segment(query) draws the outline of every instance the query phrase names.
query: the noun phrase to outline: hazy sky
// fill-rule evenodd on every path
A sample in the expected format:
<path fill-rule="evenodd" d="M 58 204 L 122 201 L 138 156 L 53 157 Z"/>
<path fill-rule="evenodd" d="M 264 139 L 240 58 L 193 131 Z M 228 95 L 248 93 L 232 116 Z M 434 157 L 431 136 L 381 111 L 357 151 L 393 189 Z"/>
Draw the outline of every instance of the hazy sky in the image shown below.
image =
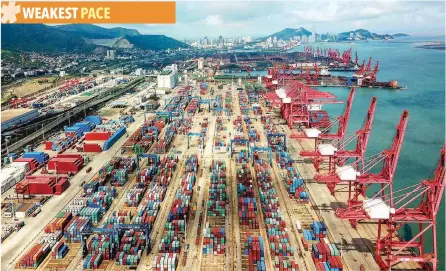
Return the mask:
<path fill-rule="evenodd" d="M 268 35 L 288 27 L 293 28 L 304 27 L 309 30 L 319 33 L 336 33 L 363 28 L 381 34 L 386 33 L 390 34 L 401 32 L 421 36 L 445 35 L 445 1 L 318 1 L 306 2 L 302 1 L 286 2 L 231 1 L 209 2 L 185 2 L 177 1 L 177 22 L 173 25 L 119 25 L 124 27 L 135 28 L 143 34 L 162 34 L 179 39 L 190 38 L 217 37 L 221 35 L 225 37 L 244 36 L 249 35 L 255 37 Z M 117 25 L 104 25 L 104 27 L 111 27 Z"/>

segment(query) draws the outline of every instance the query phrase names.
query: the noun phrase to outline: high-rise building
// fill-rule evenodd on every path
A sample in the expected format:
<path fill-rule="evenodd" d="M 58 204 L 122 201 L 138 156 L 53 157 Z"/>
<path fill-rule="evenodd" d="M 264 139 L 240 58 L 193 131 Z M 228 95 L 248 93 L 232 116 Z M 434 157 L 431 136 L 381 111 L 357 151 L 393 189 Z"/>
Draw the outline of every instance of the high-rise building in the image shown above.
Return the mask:
<path fill-rule="evenodd" d="M 221 35 L 219 37 L 218 44 L 221 48 L 222 47 L 224 46 L 224 42 L 222 36 Z"/>
<path fill-rule="evenodd" d="M 198 68 L 199 70 L 203 70 L 204 68 L 204 58 L 202 57 L 198 59 Z"/>
<path fill-rule="evenodd" d="M 113 50 L 107 50 L 106 53 L 106 59 L 110 60 L 114 60 L 115 58 L 115 52 L 117 51 Z"/>
<path fill-rule="evenodd" d="M 314 31 L 309 37 L 308 42 L 310 42 L 311 43 L 316 41 L 316 37 Z"/>

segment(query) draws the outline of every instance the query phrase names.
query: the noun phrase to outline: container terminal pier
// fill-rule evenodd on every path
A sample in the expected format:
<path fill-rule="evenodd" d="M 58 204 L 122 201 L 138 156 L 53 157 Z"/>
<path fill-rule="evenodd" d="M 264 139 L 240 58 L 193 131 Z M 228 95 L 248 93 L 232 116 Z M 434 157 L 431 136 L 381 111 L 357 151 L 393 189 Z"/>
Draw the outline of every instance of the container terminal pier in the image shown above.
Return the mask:
<path fill-rule="evenodd" d="M 379 98 L 373 98 L 360 115 L 350 115 L 360 88 L 349 88 L 348 100 L 340 100 L 334 94 L 317 90 L 304 81 L 280 72 L 273 72 L 253 83 L 247 80 L 217 81 L 211 75 L 192 80 L 174 64 L 155 76 L 116 76 L 112 78 L 80 78 L 63 86 L 30 98 L 31 107 L 15 104 L 2 113 L 2 133 L 8 133 L 3 143 L 1 179 L 2 218 L 1 269 L 7 270 L 272 270 L 356 271 L 361 270 L 439 270 L 440 259 L 436 249 L 442 242 L 436 239 L 436 218 L 445 188 L 445 148 L 438 149 L 438 163 L 415 185 L 394 189 L 393 181 L 410 116 L 408 110 L 387 118 L 394 128 L 393 137 L 378 139 L 387 142 L 389 147 L 373 154 L 366 152 Z M 351 134 L 347 133 L 349 118 L 364 118 L 363 125 Z M 344 108 L 339 116 L 331 116 L 322 108 L 327 104 Z M 412 238 L 404 238 L 399 234 L 405 226 L 414 229 Z M 45 108 L 52 110 L 47 117 L 41 118 Z"/>

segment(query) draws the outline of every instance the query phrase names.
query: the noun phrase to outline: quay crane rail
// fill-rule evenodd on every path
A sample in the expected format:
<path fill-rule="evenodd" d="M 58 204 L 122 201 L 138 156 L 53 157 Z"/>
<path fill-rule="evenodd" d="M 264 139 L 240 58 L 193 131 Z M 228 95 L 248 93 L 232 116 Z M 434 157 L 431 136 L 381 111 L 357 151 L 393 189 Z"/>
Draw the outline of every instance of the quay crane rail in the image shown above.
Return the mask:
<path fill-rule="evenodd" d="M 350 191 L 348 198 L 348 207 L 344 209 L 340 208 L 336 210 L 336 215 L 341 218 L 349 220 L 353 227 L 356 227 L 358 221 L 367 217 L 364 211 L 360 212 L 352 212 L 347 208 L 362 203 L 359 199 L 360 194 L 366 198 L 366 190 L 373 184 L 380 184 L 383 188 L 388 184 L 392 184 L 399 156 L 405 133 L 409 116 L 409 112 L 405 110 L 401 115 L 391 147 L 379 153 L 366 158 L 358 159 L 351 164 L 336 168 L 335 172 L 329 173 L 326 175 L 319 174 L 315 175 L 314 179 L 319 182 L 337 184 L 343 182 L 347 182 L 354 186 L 354 191 Z M 382 162 L 382 167 L 379 173 L 371 173 L 371 170 L 380 164 Z M 357 166 L 361 164 L 361 169 Z M 392 190 L 392 185 L 388 187 Z"/>
<path fill-rule="evenodd" d="M 366 151 L 376 108 L 376 97 L 373 97 L 370 103 L 370 105 L 362 127 L 354 133 L 346 136 L 341 139 L 336 139 L 332 140 L 328 143 L 318 145 L 316 150 L 312 151 L 301 151 L 300 155 L 304 157 L 311 157 L 313 161 L 313 164 L 317 172 L 319 172 L 319 166 L 324 160 L 328 158 L 328 173 L 334 173 L 336 166 L 344 166 L 347 160 L 351 158 L 364 160 L 364 155 Z M 331 193 L 334 195 L 336 183 L 326 183 Z M 347 150 L 347 146 L 356 139 L 356 146 L 354 150 Z M 357 166 L 354 170 L 358 171 L 359 164 L 354 164 Z M 349 183 L 349 190 L 351 194 L 351 183 Z"/>

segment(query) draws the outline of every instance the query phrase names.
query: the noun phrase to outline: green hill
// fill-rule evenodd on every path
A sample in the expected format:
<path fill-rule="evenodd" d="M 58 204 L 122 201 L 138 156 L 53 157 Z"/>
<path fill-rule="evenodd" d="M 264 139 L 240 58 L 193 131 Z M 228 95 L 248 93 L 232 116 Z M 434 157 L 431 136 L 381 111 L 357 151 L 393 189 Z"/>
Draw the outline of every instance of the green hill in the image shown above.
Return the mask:
<path fill-rule="evenodd" d="M 309 31 L 302 27 L 301 27 L 297 29 L 290 28 L 286 28 L 281 31 L 277 32 L 266 37 L 259 39 L 261 40 L 265 40 L 271 37 L 271 38 L 276 37 L 277 39 L 288 40 L 296 36 L 300 36 L 299 37 L 303 35 L 305 36 L 309 36 L 313 33 Z"/>
<path fill-rule="evenodd" d="M 1 29 L 1 45 L 2 49 L 19 52 L 57 53 L 70 52 L 77 52 L 88 53 L 99 47 L 124 48 L 130 48 L 134 47 L 147 50 L 160 50 L 189 47 L 184 43 L 163 35 L 140 35 L 138 31 L 132 29 L 118 28 L 108 29 L 93 25 L 72 25 L 50 26 L 39 24 L 2 24 Z"/>
<path fill-rule="evenodd" d="M 173 49 L 174 48 L 186 48 L 189 46 L 184 43 L 164 35 L 139 35 L 135 36 L 124 36 L 128 41 L 136 47 L 143 49 L 150 50 L 164 50 L 169 48 Z"/>
<path fill-rule="evenodd" d="M 77 52 L 85 52 L 92 51 L 95 47 L 94 45 L 88 44 L 80 37 L 78 33 L 71 33 L 59 30 L 49 26 L 38 24 L 1 24 L 1 48 L 13 51 L 18 51 L 46 53 Z"/>
<path fill-rule="evenodd" d="M 86 35 L 99 35 L 105 38 L 116 38 L 124 36 L 132 36 L 141 35 L 137 30 L 124 28 L 120 27 L 110 28 L 104 28 L 96 25 L 86 24 L 68 24 L 64 25 L 58 25 L 53 27 L 65 31 L 77 32 Z M 98 36 L 94 37 L 89 36 L 92 38 L 98 38 Z"/>

